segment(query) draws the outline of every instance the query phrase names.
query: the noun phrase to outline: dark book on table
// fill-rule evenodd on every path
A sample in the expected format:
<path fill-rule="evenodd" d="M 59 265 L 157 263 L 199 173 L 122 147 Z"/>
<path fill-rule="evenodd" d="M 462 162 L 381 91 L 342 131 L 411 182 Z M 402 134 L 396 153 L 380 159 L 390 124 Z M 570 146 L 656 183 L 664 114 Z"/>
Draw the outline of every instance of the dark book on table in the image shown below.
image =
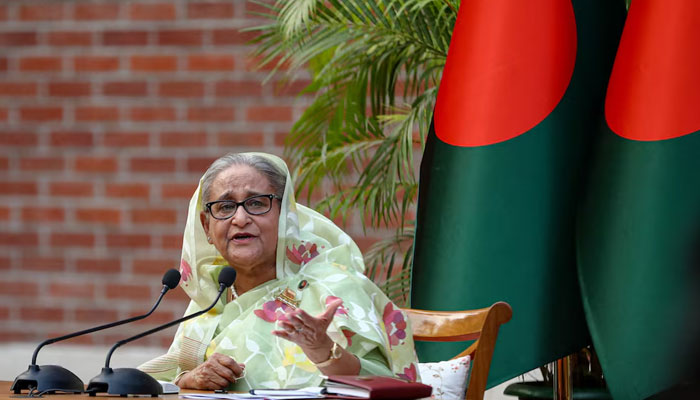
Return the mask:
<path fill-rule="evenodd" d="M 366 376 L 344 375 L 330 375 L 327 379 L 324 385 L 326 394 L 346 398 L 379 399 L 411 399 L 429 397 L 433 391 L 431 386 L 416 382 L 411 382 L 397 378 L 386 376 Z"/>

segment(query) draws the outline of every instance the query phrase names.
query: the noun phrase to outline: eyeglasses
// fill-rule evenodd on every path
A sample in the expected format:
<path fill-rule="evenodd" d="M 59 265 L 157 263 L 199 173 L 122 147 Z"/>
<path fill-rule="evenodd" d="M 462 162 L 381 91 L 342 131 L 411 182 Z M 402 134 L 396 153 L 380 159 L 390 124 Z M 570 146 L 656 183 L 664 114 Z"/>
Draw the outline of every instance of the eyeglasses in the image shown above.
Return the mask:
<path fill-rule="evenodd" d="M 221 200 L 205 203 L 206 208 L 213 218 L 220 220 L 225 220 L 233 216 L 237 210 L 238 206 L 242 205 L 245 211 L 251 215 L 261 215 L 270 211 L 272 207 L 272 199 L 282 199 L 278 196 L 273 194 L 265 194 L 250 197 L 240 202 L 232 201 L 234 200 Z"/>

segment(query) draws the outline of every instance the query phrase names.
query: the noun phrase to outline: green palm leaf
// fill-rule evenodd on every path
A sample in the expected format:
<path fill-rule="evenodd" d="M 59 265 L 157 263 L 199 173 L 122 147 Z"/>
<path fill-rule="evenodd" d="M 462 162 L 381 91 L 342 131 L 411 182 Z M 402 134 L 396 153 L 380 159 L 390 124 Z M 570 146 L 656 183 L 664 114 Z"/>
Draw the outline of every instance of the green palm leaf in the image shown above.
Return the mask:
<path fill-rule="evenodd" d="M 311 70 L 313 80 L 306 92 L 315 94 L 313 101 L 294 125 L 287 138 L 285 151 L 292 164 L 299 191 L 305 187 L 309 196 L 316 191 L 331 189 L 315 206 L 326 211 L 332 217 L 346 218 L 351 210 L 363 216 L 363 229 L 385 226 L 399 226 L 395 234 L 375 244 L 366 255 L 369 277 L 381 284 L 386 293 L 398 300 L 408 298 L 413 230 L 407 223 L 409 213 L 416 207 L 417 183 L 414 153 L 421 152 L 428 129 L 459 1 L 435 0 L 279 0 L 272 5 L 267 4 L 269 22 L 250 29 L 258 32 L 256 53 L 261 63 L 273 66 L 271 74 L 280 73 L 282 65 L 290 76 L 303 69 Z"/>

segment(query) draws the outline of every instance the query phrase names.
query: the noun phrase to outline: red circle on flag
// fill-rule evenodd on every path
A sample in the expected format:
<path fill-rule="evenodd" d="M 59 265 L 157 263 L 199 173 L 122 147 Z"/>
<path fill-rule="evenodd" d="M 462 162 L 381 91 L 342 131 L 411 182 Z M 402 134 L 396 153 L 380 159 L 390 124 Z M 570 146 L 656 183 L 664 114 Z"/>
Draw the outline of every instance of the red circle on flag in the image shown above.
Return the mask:
<path fill-rule="evenodd" d="M 434 122 L 435 134 L 443 141 L 454 146 L 481 146 L 505 141 L 526 132 L 542 121 L 558 104 L 568 87 L 573 72 L 576 56 L 576 26 L 571 0 L 534 0 L 522 1 L 500 0 L 473 0 L 461 2 L 435 107 Z"/>
<path fill-rule="evenodd" d="M 700 0 L 678 0 L 670 2 L 635 0 L 630 7 L 608 88 L 605 107 L 607 123 L 611 130 L 621 137 L 642 141 L 664 140 L 681 136 L 700 130 Z"/>

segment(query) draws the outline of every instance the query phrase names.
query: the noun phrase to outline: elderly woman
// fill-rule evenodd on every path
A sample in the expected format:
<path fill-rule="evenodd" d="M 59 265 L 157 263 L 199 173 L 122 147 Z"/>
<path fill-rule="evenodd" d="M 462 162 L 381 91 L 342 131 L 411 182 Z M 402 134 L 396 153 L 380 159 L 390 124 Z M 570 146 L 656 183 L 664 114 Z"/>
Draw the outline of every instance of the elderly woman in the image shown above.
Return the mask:
<path fill-rule="evenodd" d="M 246 390 L 252 388 L 270 388 L 316 386 L 321 383 L 322 375 L 341 374 L 395 375 L 416 380 L 416 361 L 411 332 L 405 315 L 363 274 L 364 266 L 361 253 L 350 237 L 322 215 L 295 202 L 292 183 L 285 163 L 277 157 L 258 153 L 228 154 L 215 161 L 204 175 L 191 201 L 183 242 L 181 269 L 182 277 L 181 286 L 192 300 L 185 314 L 195 312 L 208 306 L 217 293 L 217 276 L 222 267 L 230 264 L 237 272 L 237 277 L 226 299 L 210 312 L 181 325 L 167 354 L 138 367 L 158 379 L 173 381 L 182 388 Z"/>

